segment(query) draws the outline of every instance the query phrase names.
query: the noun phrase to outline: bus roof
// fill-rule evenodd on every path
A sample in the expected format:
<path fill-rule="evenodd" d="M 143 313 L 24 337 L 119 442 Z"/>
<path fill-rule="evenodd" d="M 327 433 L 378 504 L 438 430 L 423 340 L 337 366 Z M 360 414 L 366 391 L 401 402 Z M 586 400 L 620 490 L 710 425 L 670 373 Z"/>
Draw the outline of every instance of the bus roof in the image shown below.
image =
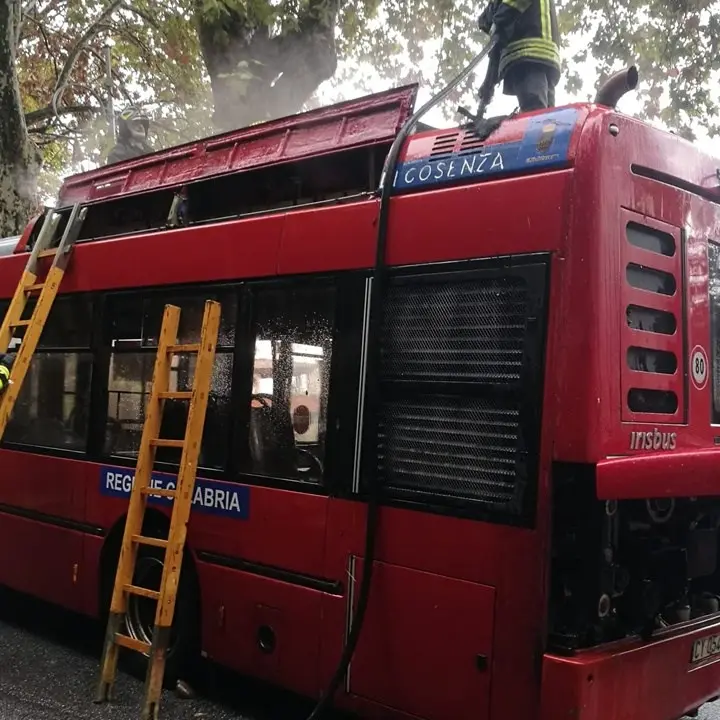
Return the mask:
<path fill-rule="evenodd" d="M 404 122 L 413 111 L 418 85 L 413 84 L 384 92 L 206 138 L 71 176 L 64 181 L 59 194 L 59 207 L 178 185 L 218 176 L 350 149 L 391 142 Z"/>

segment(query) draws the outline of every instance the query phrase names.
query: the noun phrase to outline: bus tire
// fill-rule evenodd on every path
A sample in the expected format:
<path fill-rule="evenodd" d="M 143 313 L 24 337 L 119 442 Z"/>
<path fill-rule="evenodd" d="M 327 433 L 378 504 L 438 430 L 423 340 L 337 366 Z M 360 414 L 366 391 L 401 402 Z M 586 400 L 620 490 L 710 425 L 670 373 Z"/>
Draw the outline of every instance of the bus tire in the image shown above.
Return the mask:
<path fill-rule="evenodd" d="M 200 653 L 200 600 L 199 583 L 193 561 L 187 551 L 184 556 L 172 627 L 171 638 L 166 658 L 164 686 L 173 689 L 178 681 L 193 672 Z M 127 620 L 120 632 L 151 643 L 156 601 L 131 595 L 129 599 Z M 158 590 L 162 571 L 164 553 L 161 549 L 142 545 L 138 550 L 134 582 L 143 587 Z M 106 563 L 102 573 L 103 599 L 101 619 L 106 626 L 111 602 L 119 551 L 111 554 L 113 561 Z M 119 655 L 119 664 L 122 670 L 140 679 L 145 679 L 149 656 L 121 648 Z"/>

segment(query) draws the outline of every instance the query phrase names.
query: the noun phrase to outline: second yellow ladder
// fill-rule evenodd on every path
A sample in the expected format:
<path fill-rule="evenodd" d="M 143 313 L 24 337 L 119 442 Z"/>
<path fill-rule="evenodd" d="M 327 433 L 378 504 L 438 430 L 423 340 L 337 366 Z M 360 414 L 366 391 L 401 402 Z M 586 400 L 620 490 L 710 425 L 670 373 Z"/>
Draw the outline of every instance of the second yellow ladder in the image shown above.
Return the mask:
<path fill-rule="evenodd" d="M 209 300 L 205 306 L 200 342 L 196 345 L 177 345 L 180 308 L 170 305 L 166 306 L 159 340 L 150 396 L 148 403 L 113 592 L 101 666 L 101 676 L 95 702 L 108 701 L 115 678 L 120 646 L 149 656 L 142 711 L 142 720 L 155 720 L 158 716 L 168 646 L 178 590 L 187 526 L 191 507 L 215 356 L 221 309 L 219 303 Z M 157 600 L 152 645 L 122 633 L 128 608 L 128 596 L 134 595 Z M 143 544 L 165 549 L 163 572 L 159 591 L 133 585 L 138 546 Z M 168 539 L 146 537 L 141 534 L 148 498 L 154 495 L 173 499 Z M 174 447 L 182 450 L 176 489 L 157 489 L 150 485 L 157 447 Z M 172 440 L 159 438 L 164 400 L 188 400 L 190 404 L 184 440 Z M 191 392 L 169 391 L 172 356 L 179 353 L 198 353 Z"/>

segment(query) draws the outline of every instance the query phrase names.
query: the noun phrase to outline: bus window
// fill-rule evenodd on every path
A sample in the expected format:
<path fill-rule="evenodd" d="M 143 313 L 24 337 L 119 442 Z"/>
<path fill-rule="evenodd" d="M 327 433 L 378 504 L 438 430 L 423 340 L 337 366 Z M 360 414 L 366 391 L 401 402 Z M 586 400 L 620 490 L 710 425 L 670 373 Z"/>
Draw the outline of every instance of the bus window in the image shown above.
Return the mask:
<path fill-rule="evenodd" d="M 90 351 L 92 304 L 87 296 L 78 295 L 57 298 L 53 306 L 21 390 L 4 438 L 11 443 L 76 451 L 86 451 L 93 356 Z M 28 304 L 24 317 L 32 311 L 32 303 Z"/>
<path fill-rule="evenodd" d="M 181 344 L 199 341 L 205 300 L 216 299 L 222 304 L 222 317 L 199 465 L 206 468 L 224 469 L 227 456 L 230 421 L 230 407 L 236 298 L 234 291 L 172 296 L 155 294 L 149 298 L 138 296 L 119 296 L 109 303 L 111 336 L 109 340 L 112 347 L 108 383 L 108 417 L 104 450 L 106 455 L 130 458 L 137 457 L 142 434 L 146 406 L 151 387 L 159 330 L 165 305 L 170 303 L 181 307 L 181 320 L 178 339 Z M 167 439 L 182 439 L 186 426 L 188 401 L 168 399 L 165 403 L 160 436 Z M 189 391 L 194 374 L 197 355 L 185 353 L 173 356 L 169 390 L 174 391 Z M 181 450 L 177 448 L 158 448 L 155 458 L 160 462 L 179 464 Z"/>
<path fill-rule="evenodd" d="M 334 316 L 334 288 L 314 289 L 260 290 L 256 301 L 255 348 L 250 428 L 250 473 L 318 483 L 322 481 L 325 450 L 325 438 Z"/>

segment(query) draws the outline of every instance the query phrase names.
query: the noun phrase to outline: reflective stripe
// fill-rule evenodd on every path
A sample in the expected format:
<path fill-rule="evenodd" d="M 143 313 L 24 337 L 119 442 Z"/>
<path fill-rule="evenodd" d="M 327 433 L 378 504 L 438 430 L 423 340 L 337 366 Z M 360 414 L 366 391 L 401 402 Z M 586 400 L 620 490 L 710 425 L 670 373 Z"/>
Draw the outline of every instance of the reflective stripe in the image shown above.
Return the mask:
<path fill-rule="evenodd" d="M 540 12 L 541 18 L 542 38 L 552 41 L 551 15 L 550 10 L 550 0 L 540 0 Z"/>
<path fill-rule="evenodd" d="M 0 364 L 0 376 L 2 376 L 1 380 L 5 380 L 9 379 L 10 373 L 10 369 L 5 366 Z"/>
<path fill-rule="evenodd" d="M 532 3 L 532 0 L 502 0 L 502 4 L 504 4 L 520 12 L 525 12 L 529 8 Z"/>
<path fill-rule="evenodd" d="M 519 48 L 521 48 L 533 46 L 557 53 L 558 52 L 557 47 L 553 41 L 541 38 L 525 38 L 509 43 L 506 47 L 507 52 L 512 52 Z"/>
<path fill-rule="evenodd" d="M 534 58 L 541 59 L 559 66 L 560 62 L 559 53 L 553 42 L 544 41 L 539 39 L 526 39 L 509 44 L 503 54 L 501 64 L 504 67 L 509 63 L 522 58 Z"/>

